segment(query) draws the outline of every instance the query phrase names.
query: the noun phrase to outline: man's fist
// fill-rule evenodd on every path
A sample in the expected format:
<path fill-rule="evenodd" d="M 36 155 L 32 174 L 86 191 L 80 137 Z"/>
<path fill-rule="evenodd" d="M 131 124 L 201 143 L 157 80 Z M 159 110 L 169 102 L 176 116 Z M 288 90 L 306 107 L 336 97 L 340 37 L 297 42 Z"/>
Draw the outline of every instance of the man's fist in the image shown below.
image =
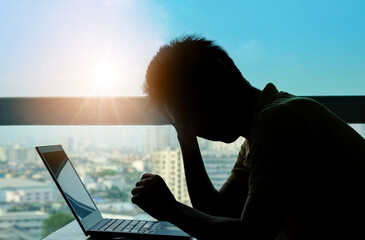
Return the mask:
<path fill-rule="evenodd" d="M 169 213 L 169 208 L 176 204 L 176 200 L 163 179 L 158 175 L 147 173 L 145 173 L 137 183 L 135 188 L 131 192 L 133 196 L 131 201 L 153 217 L 159 220 L 166 220 L 167 216 Z"/>

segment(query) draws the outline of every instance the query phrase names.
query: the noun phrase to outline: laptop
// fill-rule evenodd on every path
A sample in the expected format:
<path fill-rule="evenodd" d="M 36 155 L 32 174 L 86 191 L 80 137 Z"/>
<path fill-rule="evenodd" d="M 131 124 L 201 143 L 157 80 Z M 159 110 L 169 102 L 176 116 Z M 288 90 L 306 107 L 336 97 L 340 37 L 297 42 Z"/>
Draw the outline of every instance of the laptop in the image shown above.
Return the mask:
<path fill-rule="evenodd" d="M 170 223 L 163 221 L 144 221 L 121 219 L 104 219 L 87 190 L 83 184 L 61 145 L 51 145 L 49 146 L 42 146 L 36 147 L 36 149 L 57 186 L 86 236 L 89 235 L 96 238 L 117 238 L 122 239 L 126 238 L 135 239 L 192 239 L 189 235 Z"/>

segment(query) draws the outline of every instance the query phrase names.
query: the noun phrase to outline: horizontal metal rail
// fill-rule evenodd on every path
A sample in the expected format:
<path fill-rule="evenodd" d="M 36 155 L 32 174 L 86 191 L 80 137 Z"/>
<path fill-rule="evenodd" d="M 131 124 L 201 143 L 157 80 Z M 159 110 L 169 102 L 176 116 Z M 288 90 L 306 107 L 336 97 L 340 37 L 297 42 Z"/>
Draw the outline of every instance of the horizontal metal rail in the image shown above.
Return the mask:
<path fill-rule="evenodd" d="M 0 98 L 0 125 L 155 125 L 168 124 L 165 119 L 158 114 L 156 110 L 148 101 L 147 97 L 103 97 L 99 98 L 75 97 L 25 97 L 23 98 Z M 312 98 L 320 102 L 334 112 L 348 123 L 365 123 L 365 96 L 312 96 Z"/>

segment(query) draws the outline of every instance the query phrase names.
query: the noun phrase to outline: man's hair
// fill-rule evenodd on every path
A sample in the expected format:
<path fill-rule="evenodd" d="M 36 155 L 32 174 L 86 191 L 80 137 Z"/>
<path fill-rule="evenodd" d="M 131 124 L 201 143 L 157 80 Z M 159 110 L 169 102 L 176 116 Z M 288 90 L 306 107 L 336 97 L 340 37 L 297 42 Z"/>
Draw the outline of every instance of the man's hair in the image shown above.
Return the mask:
<path fill-rule="evenodd" d="M 186 92 L 190 92 L 190 97 L 193 90 L 198 91 L 208 84 L 210 79 L 204 79 L 200 74 L 205 71 L 209 73 L 209 62 L 216 60 L 220 61 L 230 73 L 230 78 L 234 81 L 242 81 L 243 85 L 248 86 L 250 85 L 242 75 L 232 60 L 225 51 L 220 46 L 216 45 L 213 41 L 207 40 L 203 37 L 195 35 L 187 35 L 172 40 L 169 44 L 162 45 L 151 61 L 147 69 L 146 76 L 146 80 L 144 84 L 144 92 L 149 96 L 151 101 L 157 104 L 163 104 L 175 98 L 187 98 Z"/>

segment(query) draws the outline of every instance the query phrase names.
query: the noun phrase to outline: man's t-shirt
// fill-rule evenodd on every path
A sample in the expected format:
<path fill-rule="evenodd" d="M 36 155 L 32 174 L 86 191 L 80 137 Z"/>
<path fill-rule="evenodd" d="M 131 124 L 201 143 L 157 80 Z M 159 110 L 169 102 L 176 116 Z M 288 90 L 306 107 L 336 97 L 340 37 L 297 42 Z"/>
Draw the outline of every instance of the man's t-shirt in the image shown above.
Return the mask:
<path fill-rule="evenodd" d="M 229 179 L 233 181 L 247 181 L 249 186 L 249 194 L 261 192 L 281 192 L 292 196 L 289 211 L 278 235 L 278 239 L 365 239 L 365 140 L 346 123 L 322 105 L 313 100 L 294 96 L 284 92 L 278 92 L 273 84 L 268 84 L 263 91 L 258 102 L 249 140 L 243 144 Z"/>

